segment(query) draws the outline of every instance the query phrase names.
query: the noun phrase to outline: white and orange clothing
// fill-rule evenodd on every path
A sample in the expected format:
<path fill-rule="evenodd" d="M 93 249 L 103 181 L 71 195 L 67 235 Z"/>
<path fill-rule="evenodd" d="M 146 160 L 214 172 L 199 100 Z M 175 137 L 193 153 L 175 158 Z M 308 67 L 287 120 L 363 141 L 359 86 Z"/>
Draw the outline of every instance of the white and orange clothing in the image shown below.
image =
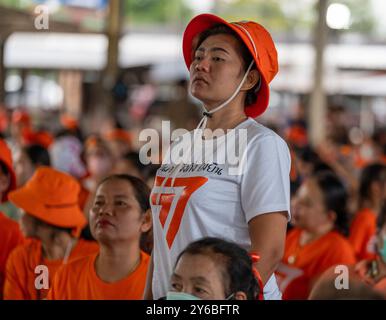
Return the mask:
<path fill-rule="evenodd" d="M 113 283 L 107 283 L 101 280 L 98 276 L 95 269 L 95 261 L 98 255 L 97 253 L 84 258 L 78 259 L 66 265 L 59 269 L 55 276 L 53 284 L 47 296 L 47 300 L 142 300 L 146 282 L 146 278 L 150 257 L 142 251 L 140 257 L 140 262 L 136 269 L 123 279 Z"/>
<path fill-rule="evenodd" d="M 0 299 L 2 298 L 5 275 L 6 262 L 9 255 L 16 247 L 24 242 L 24 238 L 20 230 L 18 223 L 5 216 L 1 211 L 0 214 Z"/>
<path fill-rule="evenodd" d="M 203 148 L 194 146 L 192 153 L 195 160 L 204 154 L 206 159 L 211 154 L 215 160 L 202 163 L 184 164 L 179 167 L 173 184 L 171 174 L 175 165 L 165 163 L 170 154 L 170 149 L 167 153 L 163 164 L 158 171 L 151 196 L 151 203 L 153 219 L 154 247 L 153 251 L 154 267 L 152 287 L 154 300 L 166 296 L 169 286 L 170 277 L 177 257 L 188 244 L 205 236 L 219 237 L 236 243 L 250 252 L 251 246 L 248 225 L 249 221 L 260 214 L 283 211 L 290 212 L 290 192 L 289 187 L 290 157 L 287 145 L 277 134 L 248 117 L 232 131 L 236 139 L 231 139 L 230 133 L 220 136 L 215 140 L 206 140 L 194 141 Z M 244 168 L 239 175 L 231 170 L 230 162 L 224 161 L 222 165 L 217 159 L 228 150 L 239 150 L 237 143 L 245 143 L 245 148 L 240 155 Z M 281 299 L 274 275 L 268 281 L 264 289 L 265 299 Z M 171 158 L 181 150 L 174 142 L 171 149 Z M 165 177 L 169 177 L 163 188 L 162 184 Z M 244 141 L 237 140 L 246 133 Z M 185 151 L 187 147 L 183 145 Z"/>
<path fill-rule="evenodd" d="M 355 256 L 352 248 L 348 241 L 340 234 L 335 231 L 331 231 L 315 240 L 302 246 L 300 244 L 300 238 L 303 230 L 294 227 L 287 235 L 285 251 L 283 258 L 276 272 L 277 277 L 280 289 L 283 294 L 283 299 L 307 299 L 314 283 L 326 270 L 335 265 L 351 265 L 355 263 Z"/>
<path fill-rule="evenodd" d="M 350 229 L 349 240 L 355 251 L 356 257 L 358 261 L 368 259 L 374 259 L 376 256 L 375 244 L 376 242 L 376 233 L 377 229 L 376 224 L 377 217 L 376 213 L 372 209 L 365 208 L 357 212 L 351 224 Z"/>
<path fill-rule="evenodd" d="M 48 293 L 48 289 L 37 289 L 35 285 L 35 281 L 39 273 L 35 273 L 36 267 L 40 265 L 46 266 L 48 270 L 49 286 L 50 286 L 57 270 L 62 266 L 63 260 L 47 260 L 42 255 L 42 246 L 40 240 L 32 239 L 28 239 L 25 244 L 18 247 L 10 254 L 6 265 L 6 269 L 4 291 L 4 299 L 9 300 L 33 300 L 44 299 Z M 69 257 L 69 263 L 75 259 L 89 255 L 99 251 L 99 245 L 95 242 L 79 239 L 73 248 Z"/>

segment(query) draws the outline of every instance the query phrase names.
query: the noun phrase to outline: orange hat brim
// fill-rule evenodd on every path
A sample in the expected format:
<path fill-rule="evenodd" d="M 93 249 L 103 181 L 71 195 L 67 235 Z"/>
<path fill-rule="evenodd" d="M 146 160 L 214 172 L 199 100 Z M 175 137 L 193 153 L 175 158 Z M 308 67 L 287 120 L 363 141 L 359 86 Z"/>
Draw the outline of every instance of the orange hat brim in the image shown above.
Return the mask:
<path fill-rule="evenodd" d="M 49 224 L 63 228 L 82 228 L 88 223 L 83 213 L 80 209 L 78 203 L 66 205 L 57 206 L 43 203 L 39 194 L 31 188 L 25 186 L 14 191 L 10 192 L 8 196 L 10 201 L 30 215 Z"/>
<path fill-rule="evenodd" d="M 245 112 L 247 116 L 255 118 L 265 112 L 268 106 L 269 100 L 269 89 L 268 82 L 260 65 L 260 61 L 255 55 L 253 47 L 248 38 L 238 27 L 217 16 L 210 14 L 200 14 L 190 21 L 185 30 L 183 37 L 183 53 L 185 62 L 188 69 L 189 69 L 192 62 L 193 53 L 193 49 L 195 49 L 195 45 L 193 43 L 197 40 L 196 36 L 217 24 L 224 24 L 236 32 L 248 48 L 254 60 L 261 77 L 261 86 L 255 103 L 247 106 L 245 106 Z"/>

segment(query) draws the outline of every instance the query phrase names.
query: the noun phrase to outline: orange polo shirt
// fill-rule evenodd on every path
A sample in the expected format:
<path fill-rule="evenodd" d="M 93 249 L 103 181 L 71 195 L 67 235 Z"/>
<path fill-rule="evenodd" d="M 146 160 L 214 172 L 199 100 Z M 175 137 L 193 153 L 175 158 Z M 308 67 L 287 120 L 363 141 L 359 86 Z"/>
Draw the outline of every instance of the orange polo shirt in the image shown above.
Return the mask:
<path fill-rule="evenodd" d="M 375 249 L 376 233 L 376 224 L 377 216 L 375 212 L 369 209 L 365 208 L 357 212 L 351 224 L 350 229 L 349 241 L 353 247 L 358 261 L 366 259 L 367 260 L 375 259 L 376 255 Z"/>
<path fill-rule="evenodd" d="M 129 275 L 123 279 L 113 283 L 107 283 L 101 280 L 96 273 L 95 268 L 95 260 L 98 254 L 95 254 L 75 261 L 62 267 L 56 274 L 53 285 L 48 295 L 48 299 L 57 300 L 142 300 L 146 281 L 146 277 L 149 261 L 149 257 L 146 253 L 141 252 L 140 263 L 136 269 Z"/>
<path fill-rule="evenodd" d="M 317 239 L 303 246 L 299 246 L 299 242 L 302 230 L 298 228 L 293 228 L 287 236 L 284 257 L 277 270 L 276 275 L 280 289 L 283 294 L 283 300 L 296 299 L 307 299 L 314 283 L 322 273 L 332 266 L 343 264 L 344 265 L 350 265 L 355 263 L 355 256 L 352 247 L 346 239 L 336 231 L 332 231 Z"/>
<path fill-rule="evenodd" d="M 46 298 L 49 289 L 36 289 L 35 282 L 38 276 L 42 274 L 41 272 L 35 274 L 35 268 L 39 265 L 45 265 L 48 270 L 49 287 L 50 287 L 56 272 L 62 265 L 63 261 L 61 260 L 48 260 L 43 258 L 41 244 L 40 240 L 34 239 L 28 239 L 25 244 L 15 249 L 10 255 L 6 265 L 6 269 L 4 291 L 4 299 L 11 300 L 36 300 Z M 72 250 L 69 258 L 69 262 L 81 257 L 84 257 L 99 251 L 99 247 L 96 242 L 79 239 Z"/>
<path fill-rule="evenodd" d="M 0 212 L 0 300 L 2 299 L 4 282 L 5 274 L 5 268 L 7 259 L 12 250 L 18 245 L 23 243 L 24 239 L 19 227 L 18 223 L 5 216 L 4 214 Z"/>

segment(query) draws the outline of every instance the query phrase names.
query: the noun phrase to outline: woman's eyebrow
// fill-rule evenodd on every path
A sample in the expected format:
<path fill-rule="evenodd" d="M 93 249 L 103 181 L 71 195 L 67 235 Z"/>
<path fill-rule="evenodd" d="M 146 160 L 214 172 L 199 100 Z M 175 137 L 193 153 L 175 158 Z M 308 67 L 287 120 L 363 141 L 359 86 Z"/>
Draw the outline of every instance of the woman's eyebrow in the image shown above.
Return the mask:
<path fill-rule="evenodd" d="M 212 49 L 211 47 L 209 51 L 213 52 L 220 51 L 225 53 L 229 55 L 229 52 L 225 49 L 221 47 L 213 47 Z M 205 52 L 206 50 L 205 48 L 201 47 L 199 48 L 195 51 Z"/>
<path fill-rule="evenodd" d="M 195 282 L 202 283 L 207 283 L 209 282 L 208 279 L 202 276 L 197 276 L 195 277 L 191 277 L 190 280 Z"/>

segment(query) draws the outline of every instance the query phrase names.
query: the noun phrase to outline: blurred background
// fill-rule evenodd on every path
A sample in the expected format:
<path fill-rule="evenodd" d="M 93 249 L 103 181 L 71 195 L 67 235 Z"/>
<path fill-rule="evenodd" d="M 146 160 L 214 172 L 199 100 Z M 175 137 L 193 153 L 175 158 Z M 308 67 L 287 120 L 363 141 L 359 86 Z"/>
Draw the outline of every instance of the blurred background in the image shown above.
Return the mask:
<path fill-rule="evenodd" d="M 200 118 L 200 105 L 188 93 L 188 73 L 183 61 L 181 48 L 182 34 L 187 23 L 196 14 L 206 12 L 217 14 L 229 20 L 255 20 L 264 25 L 272 34 L 278 49 L 280 72 L 271 84 L 271 97 L 269 110 L 258 120 L 282 135 L 293 149 L 311 146 L 327 161 L 349 160 L 359 167 L 375 160 L 386 160 L 386 18 L 386 1 L 382 0 L 195 0 L 85 0 L 0 0 L 0 134 L 14 144 L 39 143 L 49 148 L 57 135 L 64 130 L 76 132 L 82 144 L 87 136 L 95 134 L 105 137 L 111 135 L 131 142 L 127 150 L 139 151 L 138 133 L 144 128 L 161 129 L 161 120 L 171 120 L 173 128 L 194 129 Z"/>

